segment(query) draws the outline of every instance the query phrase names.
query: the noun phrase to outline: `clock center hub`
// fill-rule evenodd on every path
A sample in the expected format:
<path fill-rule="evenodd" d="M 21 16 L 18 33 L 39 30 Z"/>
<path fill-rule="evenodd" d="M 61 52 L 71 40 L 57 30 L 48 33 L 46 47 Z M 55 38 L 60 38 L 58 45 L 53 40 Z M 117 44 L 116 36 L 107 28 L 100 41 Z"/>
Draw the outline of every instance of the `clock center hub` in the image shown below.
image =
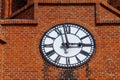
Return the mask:
<path fill-rule="evenodd" d="M 79 46 L 79 43 L 81 43 L 81 40 L 79 39 L 80 38 L 75 35 L 71 34 L 67 34 L 67 37 L 69 41 L 69 45 L 68 43 L 69 47 L 67 48 L 68 47 L 61 45 L 64 44 L 68 44 L 66 43 L 65 34 L 64 34 L 62 35 L 61 35 L 55 39 L 53 46 L 56 53 L 64 57 L 71 57 L 77 55 L 81 50 L 81 46 Z M 63 37 L 63 42 L 61 38 L 61 37 Z M 66 50 L 67 53 L 66 54 L 64 50 Z"/>

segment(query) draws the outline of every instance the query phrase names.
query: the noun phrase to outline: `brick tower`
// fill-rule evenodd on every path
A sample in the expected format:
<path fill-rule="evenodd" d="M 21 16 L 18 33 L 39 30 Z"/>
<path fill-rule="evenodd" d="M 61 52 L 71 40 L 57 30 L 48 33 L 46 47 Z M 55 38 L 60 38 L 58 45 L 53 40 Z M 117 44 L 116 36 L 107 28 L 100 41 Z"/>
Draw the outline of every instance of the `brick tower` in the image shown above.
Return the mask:
<path fill-rule="evenodd" d="M 114 5 L 108 0 L 0 0 L 0 80 L 85 80 L 89 79 L 98 80 L 119 80 L 120 78 L 120 38 L 120 16 L 119 5 Z"/>

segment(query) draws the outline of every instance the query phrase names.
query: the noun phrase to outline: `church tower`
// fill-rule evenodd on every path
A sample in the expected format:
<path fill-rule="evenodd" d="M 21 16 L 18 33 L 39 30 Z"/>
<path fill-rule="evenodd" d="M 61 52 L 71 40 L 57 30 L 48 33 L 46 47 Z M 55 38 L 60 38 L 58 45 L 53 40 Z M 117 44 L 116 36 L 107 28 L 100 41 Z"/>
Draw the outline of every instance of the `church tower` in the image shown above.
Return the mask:
<path fill-rule="evenodd" d="M 120 17 L 119 0 L 62 0 L 0 0 L 0 80 L 119 80 L 120 78 Z M 114 4 L 113 1 L 117 1 Z"/>

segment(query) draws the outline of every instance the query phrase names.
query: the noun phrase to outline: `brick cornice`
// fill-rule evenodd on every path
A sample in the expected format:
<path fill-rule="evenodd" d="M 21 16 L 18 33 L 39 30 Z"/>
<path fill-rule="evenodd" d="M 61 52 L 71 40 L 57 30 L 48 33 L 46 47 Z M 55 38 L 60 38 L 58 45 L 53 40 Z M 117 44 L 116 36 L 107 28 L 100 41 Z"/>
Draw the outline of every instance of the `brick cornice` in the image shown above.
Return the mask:
<path fill-rule="evenodd" d="M 24 19 L 6 19 L 4 20 L 0 20 L 0 24 L 3 25 L 21 25 L 19 24 L 24 25 L 24 24 L 27 25 L 37 25 L 38 24 L 37 20 Z"/>
<path fill-rule="evenodd" d="M 38 0 L 38 3 L 96 3 L 101 0 Z M 37 2 L 37 1 L 36 0 L 36 2 Z"/>

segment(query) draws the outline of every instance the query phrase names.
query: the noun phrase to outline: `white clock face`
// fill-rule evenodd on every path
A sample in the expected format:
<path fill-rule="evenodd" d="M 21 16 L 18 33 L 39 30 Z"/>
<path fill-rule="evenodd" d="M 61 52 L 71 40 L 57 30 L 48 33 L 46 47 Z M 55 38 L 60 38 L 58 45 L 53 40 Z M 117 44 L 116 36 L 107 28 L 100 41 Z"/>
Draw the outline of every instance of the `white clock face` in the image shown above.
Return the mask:
<path fill-rule="evenodd" d="M 40 45 L 40 50 L 42 54 L 43 57 L 49 62 L 56 66 L 61 67 L 69 68 L 79 66 L 86 62 L 90 59 L 93 54 L 95 50 L 95 41 L 93 37 L 90 32 L 86 29 L 79 25 L 68 23 L 64 23 L 66 24 L 60 24 L 55 26 L 50 29 L 45 33 L 44 34 L 41 40 Z"/>

